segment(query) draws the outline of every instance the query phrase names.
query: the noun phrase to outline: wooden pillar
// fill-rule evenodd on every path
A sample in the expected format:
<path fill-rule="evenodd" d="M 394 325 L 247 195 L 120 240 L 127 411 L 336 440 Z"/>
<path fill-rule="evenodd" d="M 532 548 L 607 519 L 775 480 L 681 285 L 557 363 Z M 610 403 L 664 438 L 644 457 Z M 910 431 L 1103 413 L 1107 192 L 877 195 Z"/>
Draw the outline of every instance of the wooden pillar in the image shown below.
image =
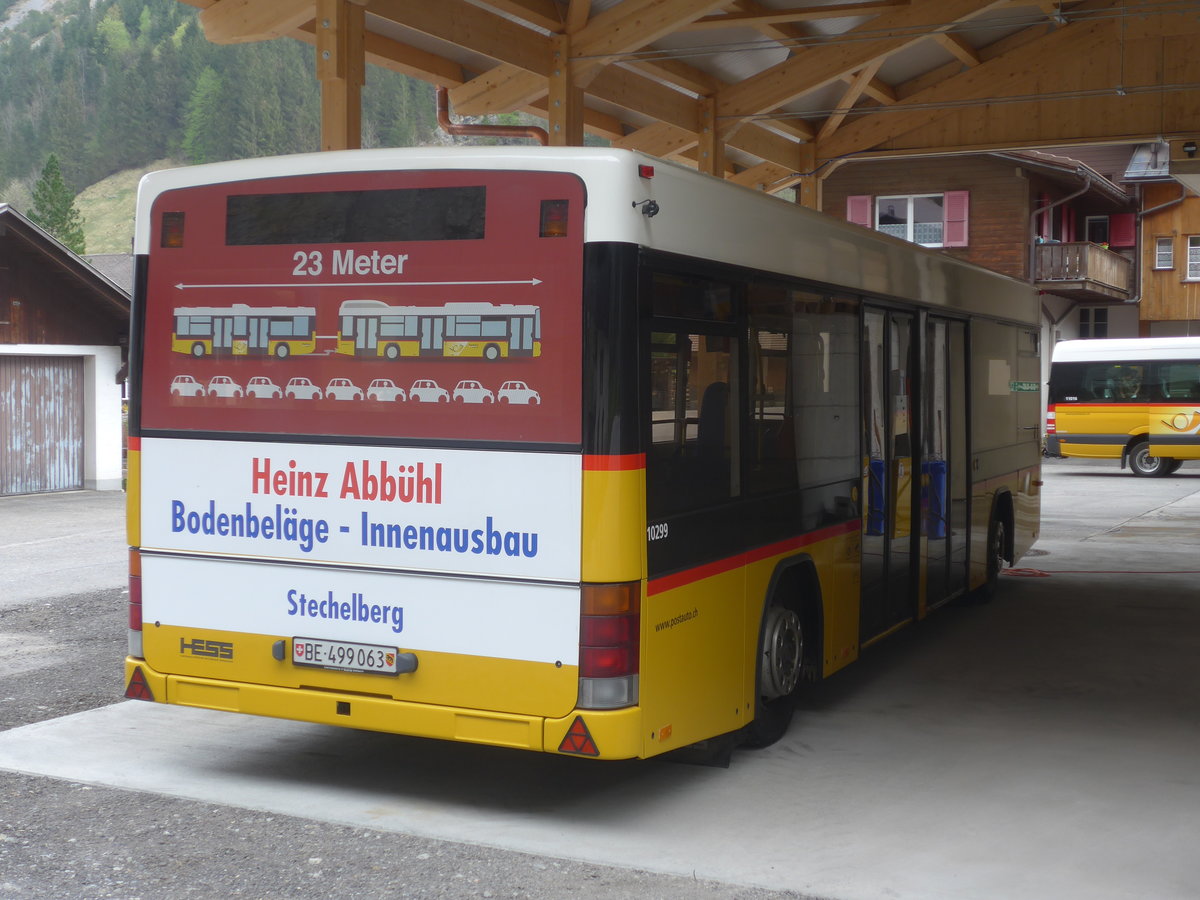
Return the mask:
<path fill-rule="evenodd" d="M 548 81 L 548 117 L 549 145 L 554 146 L 583 146 L 583 90 L 576 83 L 570 62 L 570 34 L 551 35 L 553 62 Z"/>
<path fill-rule="evenodd" d="M 316 31 L 317 75 L 321 86 L 322 150 L 356 149 L 361 147 L 361 91 L 365 81 L 364 26 L 365 12 L 362 4 L 356 0 L 316 0 Z"/>
<path fill-rule="evenodd" d="M 809 142 L 799 146 L 799 162 L 798 171 L 803 173 L 795 185 L 796 203 L 809 209 L 821 210 L 821 179 L 817 171 L 817 146 L 815 142 Z"/>
<path fill-rule="evenodd" d="M 725 178 L 725 163 L 724 142 L 717 126 L 715 97 L 702 97 L 699 101 L 699 132 L 698 161 L 699 171 L 722 178 Z"/>

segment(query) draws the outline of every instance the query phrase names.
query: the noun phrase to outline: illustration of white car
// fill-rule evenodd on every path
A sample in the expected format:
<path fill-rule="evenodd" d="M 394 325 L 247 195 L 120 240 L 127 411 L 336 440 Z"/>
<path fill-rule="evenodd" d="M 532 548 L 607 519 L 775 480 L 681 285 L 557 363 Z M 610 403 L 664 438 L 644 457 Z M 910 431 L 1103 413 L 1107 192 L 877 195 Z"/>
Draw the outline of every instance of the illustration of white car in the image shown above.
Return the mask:
<path fill-rule="evenodd" d="M 375 379 L 369 384 L 366 395 L 367 400 L 384 401 L 397 401 L 404 402 L 406 398 L 405 391 L 389 379 Z"/>
<path fill-rule="evenodd" d="M 362 400 L 364 395 L 362 390 L 346 378 L 334 378 L 329 383 L 325 392 L 325 399 L 346 400 Z"/>
<path fill-rule="evenodd" d="M 320 388 L 314 384 L 310 379 L 303 377 L 297 377 L 290 380 L 285 388 L 285 397 L 289 399 L 319 399 L 322 393 Z"/>
<path fill-rule="evenodd" d="M 229 376 L 214 376 L 210 381 L 208 387 L 208 394 L 210 398 L 225 397 L 240 398 L 243 393 L 242 386 L 232 381 Z"/>
<path fill-rule="evenodd" d="M 540 393 L 531 389 L 524 381 L 508 381 L 503 383 L 497 392 L 496 399 L 500 403 L 536 405 L 540 404 Z"/>
<path fill-rule="evenodd" d="M 492 392 L 481 385 L 479 381 L 463 380 L 454 388 L 453 399 L 457 402 L 480 404 L 493 402 L 494 396 Z"/>
<path fill-rule="evenodd" d="M 414 401 L 423 402 L 449 402 L 449 394 L 433 380 L 415 380 L 409 391 L 409 398 Z"/>
<path fill-rule="evenodd" d="M 282 392 L 279 386 L 275 384 L 268 378 L 261 376 L 251 377 L 246 386 L 246 393 L 248 397 L 261 398 L 271 398 L 276 399 L 282 397 Z"/>
<path fill-rule="evenodd" d="M 201 397 L 205 395 L 205 390 L 203 385 L 198 382 L 191 375 L 178 375 L 173 380 L 171 386 L 171 394 L 174 396 L 184 396 Z"/>

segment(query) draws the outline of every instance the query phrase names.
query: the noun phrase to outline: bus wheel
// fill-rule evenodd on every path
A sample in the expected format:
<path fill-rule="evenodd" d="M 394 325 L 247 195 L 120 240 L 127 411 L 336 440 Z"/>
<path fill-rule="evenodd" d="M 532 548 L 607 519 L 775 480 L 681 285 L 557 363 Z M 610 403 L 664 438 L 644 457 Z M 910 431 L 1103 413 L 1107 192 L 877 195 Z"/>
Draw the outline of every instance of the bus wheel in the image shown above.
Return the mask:
<path fill-rule="evenodd" d="M 198 358 L 202 358 L 205 354 L 205 349 L 203 343 L 197 342 L 191 346 L 191 356 Z"/>
<path fill-rule="evenodd" d="M 800 681 L 804 655 L 803 629 L 799 614 L 788 606 L 773 605 L 768 608 L 763 623 L 759 649 L 757 681 L 758 685 L 754 720 L 745 728 L 744 743 L 752 747 L 765 747 L 776 742 L 786 733 L 794 711 L 795 692 Z"/>
<path fill-rule="evenodd" d="M 495 360 L 499 358 L 500 354 L 500 350 L 498 346 L 494 344 L 488 344 L 484 349 L 484 357 L 489 360 Z"/>
<path fill-rule="evenodd" d="M 1007 538 L 1007 529 L 1004 517 L 1000 509 L 995 509 L 988 527 L 985 555 L 986 563 L 986 575 L 984 583 L 972 594 L 972 599 L 981 602 L 988 602 L 995 596 L 999 581 L 999 576 L 1006 563 L 1005 553 Z"/>
<path fill-rule="evenodd" d="M 1158 457 L 1150 455 L 1148 441 L 1139 441 L 1129 452 L 1128 459 L 1131 471 L 1136 475 L 1144 477 L 1160 477 L 1170 474 L 1173 460 L 1168 457 Z"/>
<path fill-rule="evenodd" d="M 398 346 L 394 344 L 389 344 L 385 349 L 384 353 L 387 359 L 394 360 L 400 356 L 400 351 Z"/>
<path fill-rule="evenodd" d="M 276 357 L 280 359 L 286 359 L 290 353 L 290 347 L 285 343 L 277 344 L 274 352 Z"/>
<path fill-rule="evenodd" d="M 1170 475 L 1179 470 L 1183 463 L 1182 460 L 1172 458 L 1170 459 L 1166 474 Z"/>

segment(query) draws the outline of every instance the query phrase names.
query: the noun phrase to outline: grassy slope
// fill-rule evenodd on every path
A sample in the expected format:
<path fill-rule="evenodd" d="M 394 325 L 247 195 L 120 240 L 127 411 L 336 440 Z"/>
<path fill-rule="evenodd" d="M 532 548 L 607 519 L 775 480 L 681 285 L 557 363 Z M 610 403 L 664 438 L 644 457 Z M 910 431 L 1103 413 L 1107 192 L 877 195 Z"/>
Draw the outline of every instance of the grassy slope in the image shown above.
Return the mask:
<path fill-rule="evenodd" d="M 171 160 L 162 160 L 141 169 L 130 169 L 115 174 L 85 189 L 76 199 L 76 206 L 84 219 L 86 250 L 88 254 L 131 252 L 137 187 L 140 178 L 147 172 L 179 165 Z"/>

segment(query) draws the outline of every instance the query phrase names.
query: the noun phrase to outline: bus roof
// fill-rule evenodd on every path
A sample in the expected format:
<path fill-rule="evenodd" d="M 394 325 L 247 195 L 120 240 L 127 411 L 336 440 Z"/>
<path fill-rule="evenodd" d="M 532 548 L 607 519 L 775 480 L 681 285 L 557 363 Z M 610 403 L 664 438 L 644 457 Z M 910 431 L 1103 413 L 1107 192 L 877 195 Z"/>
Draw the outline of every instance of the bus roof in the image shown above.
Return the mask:
<path fill-rule="evenodd" d="M 364 314 L 373 314 L 429 315 L 439 313 L 451 315 L 534 315 L 541 309 L 535 305 L 521 304 L 494 304 L 487 302 L 455 301 L 436 306 L 427 305 L 392 305 L 380 300 L 366 299 L 350 299 L 342 302 L 339 308 L 339 315 Z"/>
<path fill-rule="evenodd" d="M 164 191 L 258 179 L 390 170 L 503 170 L 561 172 L 576 175 L 586 187 L 585 242 L 625 243 L 762 270 L 874 295 L 941 306 L 953 311 L 1008 319 L 1036 326 L 1040 316 L 1036 293 L 1028 283 L 977 267 L 940 251 L 928 249 L 682 166 L 638 152 L 604 148 L 506 147 L 425 147 L 327 152 L 226 162 L 150 173 L 140 181 L 134 253 L 147 254 L 152 246 L 150 212 L 156 197 Z"/>
<path fill-rule="evenodd" d="M 316 316 L 316 307 L 252 307 L 247 304 L 235 303 L 228 306 L 220 307 L 177 307 L 173 310 L 175 315 L 207 316 L 218 315 L 252 316 L 256 317 L 269 316 L 284 317 L 307 316 Z"/>
<path fill-rule="evenodd" d="M 1094 339 L 1062 341 L 1055 345 L 1053 352 L 1053 362 L 1094 361 L 1122 361 L 1175 359 L 1200 359 L 1200 337 L 1171 337 L 1160 338 Z"/>

